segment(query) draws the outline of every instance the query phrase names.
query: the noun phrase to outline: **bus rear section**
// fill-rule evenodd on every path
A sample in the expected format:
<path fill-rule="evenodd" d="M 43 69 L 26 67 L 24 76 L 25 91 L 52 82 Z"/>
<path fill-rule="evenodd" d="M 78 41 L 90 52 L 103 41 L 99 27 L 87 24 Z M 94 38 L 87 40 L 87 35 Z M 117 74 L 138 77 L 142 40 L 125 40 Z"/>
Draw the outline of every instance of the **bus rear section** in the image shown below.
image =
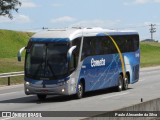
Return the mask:
<path fill-rule="evenodd" d="M 80 79 L 85 81 L 85 91 L 90 91 L 114 87 L 119 91 L 128 89 L 128 84 L 132 84 L 138 81 L 139 77 L 140 56 L 139 43 L 139 37 L 137 33 L 130 33 L 126 32 L 128 33 L 115 33 L 110 34 L 111 38 L 113 38 L 113 39 L 116 44 L 116 46 L 112 41 L 109 36 L 104 33 L 99 34 L 95 36 L 88 36 L 84 37 L 82 53 L 81 61 L 82 63 L 82 68 L 80 74 Z M 120 59 L 120 55 L 122 55 L 122 59 Z M 122 60 L 124 63 L 124 65 L 122 65 Z M 123 73 L 123 67 L 124 68 L 124 72 L 126 73 Z M 121 50 L 119 51 L 119 53 L 117 49 Z"/>

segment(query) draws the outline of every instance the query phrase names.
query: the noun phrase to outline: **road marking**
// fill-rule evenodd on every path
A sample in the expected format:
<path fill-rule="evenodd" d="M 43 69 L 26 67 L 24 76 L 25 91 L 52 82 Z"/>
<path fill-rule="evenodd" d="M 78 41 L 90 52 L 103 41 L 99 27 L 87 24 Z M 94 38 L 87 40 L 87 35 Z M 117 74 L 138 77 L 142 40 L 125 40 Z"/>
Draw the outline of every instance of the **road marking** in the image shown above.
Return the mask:
<path fill-rule="evenodd" d="M 119 96 L 125 95 L 130 93 L 128 92 L 124 92 L 126 93 L 117 94 L 109 96 L 103 97 L 100 99 L 106 99 Z"/>
<path fill-rule="evenodd" d="M 2 86 L 1 85 L 0 90 L 3 90 L 15 88 L 23 88 L 24 86 L 24 84 L 18 84 L 20 85 L 16 85 L 6 86 Z"/>
<path fill-rule="evenodd" d="M 17 91 L 19 92 L 14 92 L 4 93 L 0 94 L 0 96 L 13 94 L 22 93 L 25 91 Z"/>
<path fill-rule="evenodd" d="M 9 118 L 4 118 L 0 119 L 1 120 L 6 120 L 13 119 L 13 117 L 7 117 Z"/>

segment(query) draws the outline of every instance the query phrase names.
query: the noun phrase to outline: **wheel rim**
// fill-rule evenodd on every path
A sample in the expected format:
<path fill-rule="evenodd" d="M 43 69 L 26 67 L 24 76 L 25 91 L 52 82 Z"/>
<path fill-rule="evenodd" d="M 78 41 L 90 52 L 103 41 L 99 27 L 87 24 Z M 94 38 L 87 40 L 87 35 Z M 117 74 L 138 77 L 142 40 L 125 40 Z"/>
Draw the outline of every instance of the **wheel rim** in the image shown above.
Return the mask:
<path fill-rule="evenodd" d="M 81 84 L 79 84 L 78 87 L 78 93 L 79 97 L 81 97 L 83 93 L 83 89 Z"/>
<path fill-rule="evenodd" d="M 122 83 L 120 78 L 119 83 L 119 88 L 122 89 Z"/>
<path fill-rule="evenodd" d="M 120 92 L 122 89 L 122 77 L 120 75 L 119 80 L 119 87 L 118 85 Z"/>
<path fill-rule="evenodd" d="M 124 90 L 128 89 L 128 78 L 129 77 L 125 78 L 124 83 Z"/>

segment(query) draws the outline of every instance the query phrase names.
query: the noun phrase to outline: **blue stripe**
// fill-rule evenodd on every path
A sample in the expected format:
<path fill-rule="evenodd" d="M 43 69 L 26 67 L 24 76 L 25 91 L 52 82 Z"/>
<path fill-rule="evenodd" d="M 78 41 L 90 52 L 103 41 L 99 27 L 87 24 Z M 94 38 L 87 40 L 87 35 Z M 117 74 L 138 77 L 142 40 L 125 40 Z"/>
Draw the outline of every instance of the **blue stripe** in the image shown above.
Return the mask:
<path fill-rule="evenodd" d="M 69 42 L 69 38 L 31 38 L 31 42 L 55 42 L 59 43 L 64 42 Z"/>
<path fill-rule="evenodd" d="M 110 32 L 106 34 L 110 35 L 114 35 L 112 36 L 119 35 L 138 35 L 138 33 L 136 32 Z M 108 36 L 104 33 L 99 33 L 95 36 Z"/>

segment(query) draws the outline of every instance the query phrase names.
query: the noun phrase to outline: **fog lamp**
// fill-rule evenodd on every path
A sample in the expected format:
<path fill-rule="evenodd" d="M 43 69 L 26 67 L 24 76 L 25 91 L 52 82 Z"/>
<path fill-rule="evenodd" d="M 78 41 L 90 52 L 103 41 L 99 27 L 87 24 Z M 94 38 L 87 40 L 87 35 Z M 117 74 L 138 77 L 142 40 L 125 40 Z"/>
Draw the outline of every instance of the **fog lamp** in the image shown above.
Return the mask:
<path fill-rule="evenodd" d="M 63 92 L 66 90 L 62 89 L 62 93 Z"/>

